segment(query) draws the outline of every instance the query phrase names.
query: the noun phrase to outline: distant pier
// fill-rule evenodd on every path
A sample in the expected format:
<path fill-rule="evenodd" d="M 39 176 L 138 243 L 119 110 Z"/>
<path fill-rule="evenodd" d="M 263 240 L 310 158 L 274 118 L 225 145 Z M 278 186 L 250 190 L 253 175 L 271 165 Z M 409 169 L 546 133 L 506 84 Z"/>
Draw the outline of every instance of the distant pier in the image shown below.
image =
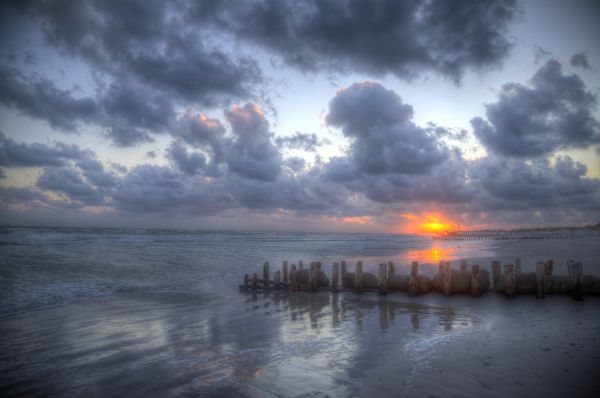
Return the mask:
<path fill-rule="evenodd" d="M 492 231 L 465 231 L 440 233 L 433 236 L 432 239 L 437 240 L 464 241 L 495 240 L 528 239 L 538 239 L 579 238 L 600 237 L 600 230 L 596 229 L 577 229 L 573 230 L 540 230 Z"/>

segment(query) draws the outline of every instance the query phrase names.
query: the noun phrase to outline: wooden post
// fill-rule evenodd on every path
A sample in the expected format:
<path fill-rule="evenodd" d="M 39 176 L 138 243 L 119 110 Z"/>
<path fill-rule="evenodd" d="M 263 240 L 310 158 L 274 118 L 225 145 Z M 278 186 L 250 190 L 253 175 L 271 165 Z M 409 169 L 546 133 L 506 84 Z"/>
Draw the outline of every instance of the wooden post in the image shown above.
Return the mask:
<path fill-rule="evenodd" d="M 519 258 L 515 259 L 515 271 L 514 269 L 515 274 L 520 274 L 522 272 L 521 261 L 522 260 L 518 259 Z"/>
<path fill-rule="evenodd" d="M 419 294 L 419 290 L 418 267 L 418 262 L 414 260 L 411 264 L 411 268 L 410 273 L 408 289 L 408 295 L 412 297 L 416 296 Z"/>
<path fill-rule="evenodd" d="M 467 260 L 465 259 L 461 259 L 460 262 L 460 271 L 465 272 L 467 271 L 468 265 Z"/>
<path fill-rule="evenodd" d="M 545 269 L 545 263 L 539 261 L 536 265 L 536 297 L 539 298 L 544 298 L 544 291 Z"/>
<path fill-rule="evenodd" d="M 316 264 L 317 270 L 321 270 L 321 262 L 316 262 Z"/>
<path fill-rule="evenodd" d="M 451 263 L 449 262 L 444 262 L 443 275 L 443 283 L 444 293 L 447 297 L 448 296 L 452 295 L 452 274 Z"/>
<path fill-rule="evenodd" d="M 288 283 L 288 263 L 287 261 L 283 261 L 282 270 L 283 277 L 283 281 L 284 283 Z"/>
<path fill-rule="evenodd" d="M 280 289 L 281 285 L 281 273 L 279 270 L 274 273 L 274 285 L 275 289 Z"/>
<path fill-rule="evenodd" d="M 390 261 L 389 263 L 388 261 L 388 282 L 392 279 L 395 273 L 395 267 L 394 263 Z"/>
<path fill-rule="evenodd" d="M 568 277 L 569 275 L 570 279 L 572 275 L 572 267 L 575 262 L 574 260 L 570 259 L 571 260 L 567 260 Z"/>
<path fill-rule="evenodd" d="M 244 287 L 247 288 L 249 287 L 249 276 L 250 275 L 246 274 L 244 276 Z"/>
<path fill-rule="evenodd" d="M 299 260 L 298 266 L 298 270 L 301 271 L 303 270 L 303 264 L 302 260 Z"/>
<path fill-rule="evenodd" d="M 491 262 L 492 270 L 492 288 L 493 290 L 497 289 L 499 281 L 500 281 L 501 273 L 501 265 L 499 261 L 493 261 Z"/>
<path fill-rule="evenodd" d="M 505 265 L 505 293 L 507 298 L 511 299 L 515 297 L 515 291 L 514 278 L 513 265 Z"/>
<path fill-rule="evenodd" d="M 362 262 L 363 261 L 359 261 L 356 263 L 355 274 L 355 289 L 357 293 L 362 293 L 363 285 L 362 263 Z"/>
<path fill-rule="evenodd" d="M 379 265 L 378 286 L 379 294 L 382 295 L 386 295 L 387 293 L 387 264 L 383 263 L 382 263 L 380 264 Z"/>
<path fill-rule="evenodd" d="M 257 289 L 258 285 L 258 278 L 256 273 L 254 273 L 252 279 L 252 287 L 253 289 Z"/>
<path fill-rule="evenodd" d="M 269 262 L 265 262 L 263 265 L 263 277 L 264 285 L 267 289 L 269 286 Z"/>
<path fill-rule="evenodd" d="M 471 293 L 472 297 L 481 297 L 481 290 L 480 273 L 480 269 L 479 265 L 472 265 L 472 273 L 470 286 L 471 290 Z"/>
<path fill-rule="evenodd" d="M 343 279 L 346 274 L 347 274 L 347 266 L 346 261 L 341 261 L 341 275 Z"/>
<path fill-rule="evenodd" d="M 332 265 L 332 280 L 331 287 L 332 285 L 332 290 L 334 293 L 338 292 L 339 269 L 339 263 L 335 262 Z"/>
<path fill-rule="evenodd" d="M 312 291 L 316 291 L 317 289 L 317 264 L 316 262 L 312 262 L 310 263 L 309 274 L 309 287 Z"/>
<path fill-rule="evenodd" d="M 571 286 L 572 295 L 573 299 L 580 301 L 583 297 L 583 286 L 582 281 L 583 271 L 581 262 L 576 262 L 572 265 Z"/>
<path fill-rule="evenodd" d="M 552 276 L 553 273 L 554 263 L 553 259 L 551 259 L 547 261 L 545 267 L 545 272 L 546 276 Z"/>
<path fill-rule="evenodd" d="M 297 271 L 294 264 L 292 267 L 290 277 L 290 290 L 292 291 L 296 291 L 298 290 L 297 281 Z"/>
<path fill-rule="evenodd" d="M 440 260 L 438 264 L 438 273 L 443 274 L 444 272 L 444 263 L 446 263 L 442 260 Z"/>

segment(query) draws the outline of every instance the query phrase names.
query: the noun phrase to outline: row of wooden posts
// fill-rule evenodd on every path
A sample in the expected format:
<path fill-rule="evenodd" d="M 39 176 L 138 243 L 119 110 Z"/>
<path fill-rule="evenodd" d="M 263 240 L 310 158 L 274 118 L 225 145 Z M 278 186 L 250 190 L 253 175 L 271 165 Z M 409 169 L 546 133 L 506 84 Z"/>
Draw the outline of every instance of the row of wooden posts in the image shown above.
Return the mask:
<path fill-rule="evenodd" d="M 431 278 L 419 274 L 419 265 L 417 261 L 412 261 L 409 275 L 396 275 L 393 262 L 379 264 L 378 276 L 363 271 L 363 262 L 357 261 L 354 274 L 348 272 L 346 261 L 333 262 L 331 269 L 331 283 L 323 270 L 320 262 L 311 262 L 308 269 L 304 269 L 302 260 L 288 268 L 288 262 L 284 260 L 281 270 L 276 271 L 271 282 L 268 262 L 264 262 L 262 280 L 255 272 L 251 278 L 248 274 L 244 274 L 244 283 L 239 287 L 245 289 L 267 289 L 297 291 L 353 291 L 359 293 L 366 291 L 375 291 L 385 295 L 390 291 L 406 291 L 410 297 L 436 290 L 448 296 L 458 293 L 469 293 L 474 297 L 480 297 L 483 292 L 490 290 L 506 294 L 506 298 L 514 298 L 516 294 L 535 294 L 539 298 L 543 298 L 545 294 L 571 294 L 574 299 L 581 300 L 584 294 L 600 295 L 600 278 L 590 275 L 584 276 L 582 263 L 571 260 L 567 262 L 568 276 L 553 276 L 554 261 L 538 262 L 534 273 L 522 273 L 520 259 L 513 264 L 504 265 L 504 271 L 499 261 L 491 261 L 492 278 L 490 287 L 489 272 L 478 265 L 472 265 L 469 272 L 466 260 L 460 260 L 459 270 L 452 269 L 449 261 L 440 261 L 437 273 Z"/>

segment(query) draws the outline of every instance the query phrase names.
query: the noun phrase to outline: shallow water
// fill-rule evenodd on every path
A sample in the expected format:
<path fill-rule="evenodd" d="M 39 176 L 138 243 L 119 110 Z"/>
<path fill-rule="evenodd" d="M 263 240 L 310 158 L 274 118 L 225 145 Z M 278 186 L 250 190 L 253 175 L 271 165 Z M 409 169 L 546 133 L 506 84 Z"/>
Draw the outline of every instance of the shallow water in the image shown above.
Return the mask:
<path fill-rule="evenodd" d="M 425 263 L 465 257 L 486 265 L 491 257 L 510 261 L 518 256 L 526 269 L 544 258 L 556 258 L 558 274 L 565 258 L 583 260 L 586 273 L 597 271 L 600 257 L 599 240 L 508 241 L 496 242 L 436 242 L 421 237 L 329 234 L 247 234 L 157 231 L 4 228 L 0 236 L 2 318 L 0 322 L 0 396 L 29 396 L 282 396 L 505 396 L 509 394 L 539 396 L 588 396 L 597 385 L 595 375 L 600 367 L 600 299 L 588 298 L 578 303 L 561 296 L 541 300 L 521 296 L 511 302 L 492 292 L 477 300 L 464 296 L 447 298 L 434 293 L 412 299 L 399 292 L 383 297 L 373 294 L 245 293 L 237 290 L 243 273 L 258 272 L 263 261 L 270 260 L 272 273 L 283 260 L 323 261 L 325 266 L 335 259 L 363 259 L 369 272 L 381 261 L 395 260 L 398 272 L 408 272 L 406 266 L 413 258 Z M 570 384 L 579 386 L 575 392 L 566 390 Z M 433 272 L 426 265 L 422 272 Z"/>

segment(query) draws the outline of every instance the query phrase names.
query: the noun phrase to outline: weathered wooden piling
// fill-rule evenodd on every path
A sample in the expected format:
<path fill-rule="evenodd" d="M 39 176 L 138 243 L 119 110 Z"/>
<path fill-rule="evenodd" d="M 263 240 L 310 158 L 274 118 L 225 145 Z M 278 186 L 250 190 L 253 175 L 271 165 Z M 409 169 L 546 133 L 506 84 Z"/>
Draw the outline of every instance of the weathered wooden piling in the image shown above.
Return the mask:
<path fill-rule="evenodd" d="M 583 275 L 582 264 L 581 262 L 575 262 L 572 266 L 571 284 L 572 294 L 573 299 L 578 300 L 582 300 L 583 296 L 583 283 L 582 279 Z"/>
<path fill-rule="evenodd" d="M 321 262 L 316 262 L 316 266 L 317 270 L 321 270 L 322 267 Z"/>
<path fill-rule="evenodd" d="M 249 287 L 249 275 L 246 273 L 244 276 L 244 287 L 247 288 Z"/>
<path fill-rule="evenodd" d="M 519 258 L 515 259 L 515 266 L 514 273 L 516 274 L 520 274 L 522 272 L 521 261 L 522 260 L 518 259 Z"/>
<path fill-rule="evenodd" d="M 443 275 L 444 271 L 444 266 L 445 262 L 442 260 L 440 260 L 438 264 L 438 273 L 442 275 Z"/>
<path fill-rule="evenodd" d="M 492 290 L 495 290 L 499 288 L 499 284 L 501 277 L 501 265 L 499 261 L 491 261 L 492 273 Z"/>
<path fill-rule="evenodd" d="M 468 268 L 468 264 L 466 259 L 461 259 L 460 262 L 460 271 L 465 272 L 466 272 Z"/>
<path fill-rule="evenodd" d="M 572 267 L 575 262 L 574 260 L 570 259 L 571 260 L 567 260 L 567 265 L 568 275 L 570 279 L 572 275 Z"/>
<path fill-rule="evenodd" d="M 253 289 L 257 289 L 258 287 L 258 277 L 256 273 L 254 273 L 252 279 L 252 287 Z"/>
<path fill-rule="evenodd" d="M 452 274 L 451 263 L 449 262 L 444 262 L 443 273 L 443 290 L 445 295 L 448 296 L 452 295 Z"/>
<path fill-rule="evenodd" d="M 265 262 L 263 265 L 263 276 L 264 284 L 267 288 L 269 285 L 269 262 Z"/>
<path fill-rule="evenodd" d="M 301 271 L 304 269 L 303 265 L 303 261 L 301 260 L 299 260 L 298 265 L 298 270 Z"/>
<path fill-rule="evenodd" d="M 357 293 L 362 293 L 363 287 L 363 278 L 362 265 L 362 261 L 358 261 L 356 264 L 355 273 L 355 289 Z"/>
<path fill-rule="evenodd" d="M 395 267 L 394 263 L 390 261 L 387 265 L 388 267 L 388 281 L 389 281 L 394 277 L 395 271 Z"/>
<path fill-rule="evenodd" d="M 545 263 L 539 261 L 536 265 L 536 297 L 539 298 L 544 298 L 544 291 L 545 269 Z"/>
<path fill-rule="evenodd" d="M 290 290 L 292 291 L 296 291 L 298 290 L 297 277 L 297 272 L 295 265 L 292 265 L 292 267 L 290 275 Z"/>
<path fill-rule="evenodd" d="M 387 271 L 387 264 L 385 263 L 380 263 L 379 265 L 378 280 L 378 290 L 380 295 L 386 295 L 387 293 L 388 284 Z"/>
<path fill-rule="evenodd" d="M 514 269 L 512 264 L 510 265 L 505 265 L 504 280 L 505 278 L 505 294 L 507 298 L 511 299 L 515 297 L 515 290 Z"/>
<path fill-rule="evenodd" d="M 414 260 L 411 264 L 410 276 L 409 280 L 408 289 L 408 295 L 412 297 L 417 296 L 419 293 L 419 283 L 418 266 L 418 262 Z"/>
<path fill-rule="evenodd" d="M 337 292 L 338 291 L 339 271 L 339 266 L 340 264 L 336 262 L 335 261 L 332 265 L 332 278 L 331 287 L 333 292 Z"/>
<path fill-rule="evenodd" d="M 480 273 L 480 269 L 479 265 L 472 265 L 472 272 L 470 288 L 471 288 L 471 293 L 472 297 L 481 297 L 481 290 Z"/>
<path fill-rule="evenodd" d="M 347 266 L 346 261 L 341 261 L 341 274 L 342 280 L 347 273 Z"/>
<path fill-rule="evenodd" d="M 281 287 L 281 273 L 279 270 L 274 273 L 274 285 L 275 289 L 280 289 Z"/>
<path fill-rule="evenodd" d="M 288 283 L 288 263 L 287 261 L 283 261 L 282 269 L 283 283 Z"/>
<path fill-rule="evenodd" d="M 545 272 L 546 276 L 552 276 L 554 267 L 554 260 L 552 259 L 548 259 L 545 265 Z"/>
<path fill-rule="evenodd" d="M 317 271 L 318 271 L 316 262 L 311 262 L 309 268 L 309 288 L 312 292 L 317 290 Z"/>

